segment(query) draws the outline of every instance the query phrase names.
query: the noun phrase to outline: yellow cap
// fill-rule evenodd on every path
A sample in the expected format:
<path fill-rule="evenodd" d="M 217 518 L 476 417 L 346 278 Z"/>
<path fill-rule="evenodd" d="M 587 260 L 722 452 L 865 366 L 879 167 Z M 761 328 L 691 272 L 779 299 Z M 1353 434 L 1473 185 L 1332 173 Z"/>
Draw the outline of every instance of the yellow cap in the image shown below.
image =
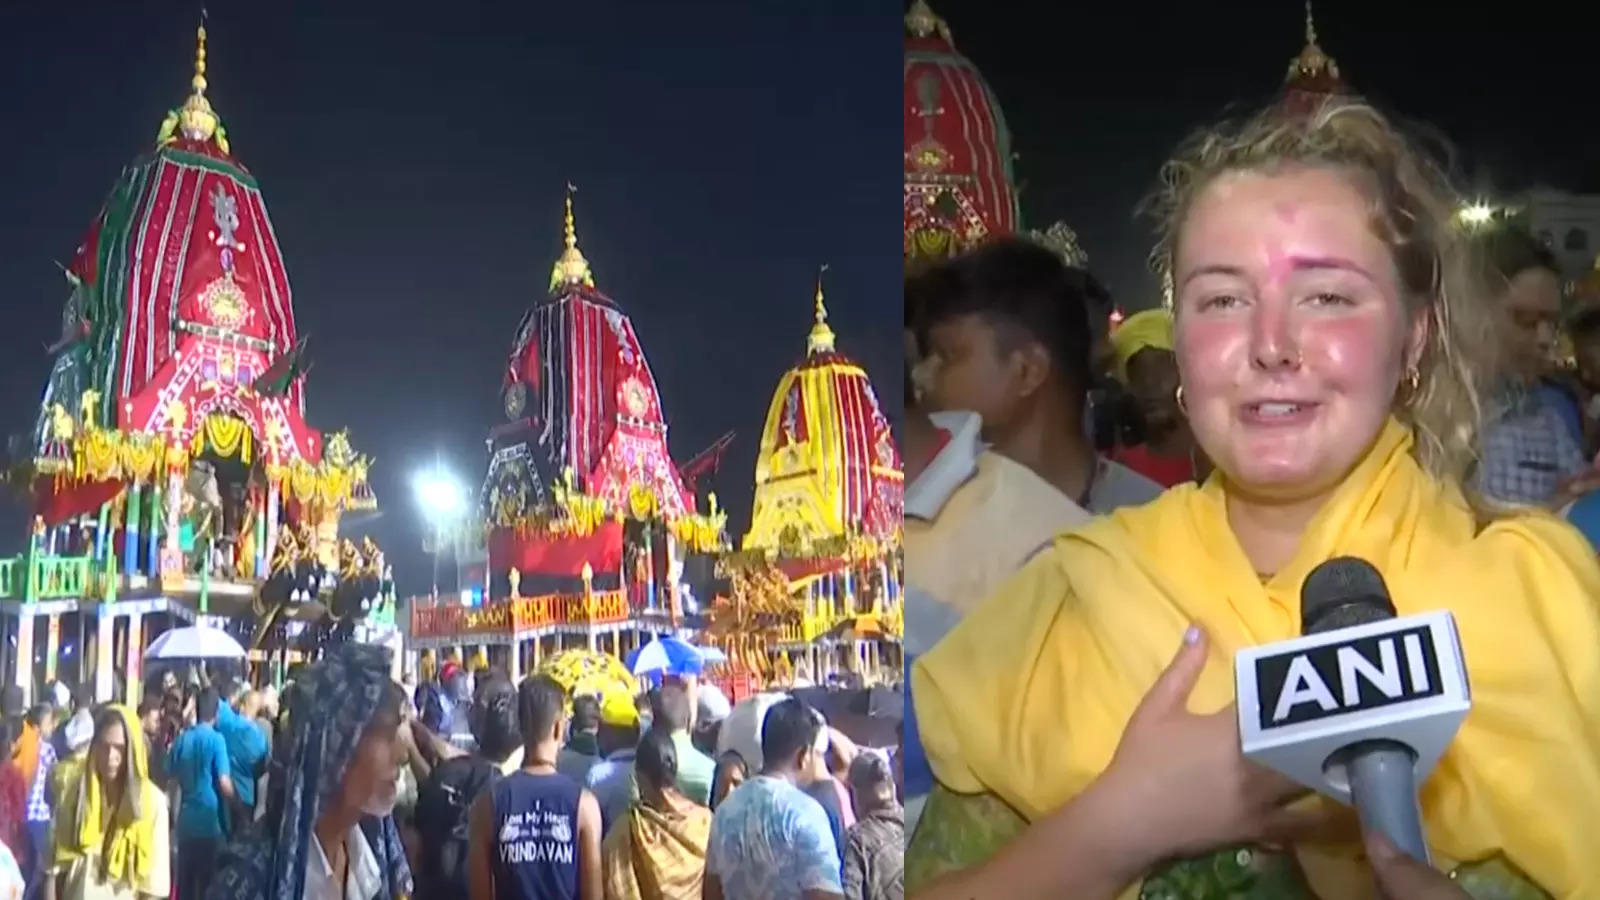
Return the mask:
<path fill-rule="evenodd" d="M 1173 321 L 1171 313 L 1162 307 L 1142 311 L 1129 316 L 1109 335 L 1114 351 L 1118 378 L 1126 383 L 1126 365 L 1139 350 L 1150 348 L 1170 351 L 1174 348 Z"/>
<path fill-rule="evenodd" d="M 602 724 L 622 728 L 637 727 L 640 720 L 637 708 L 631 695 L 622 690 L 609 690 L 602 696 L 600 715 Z"/>

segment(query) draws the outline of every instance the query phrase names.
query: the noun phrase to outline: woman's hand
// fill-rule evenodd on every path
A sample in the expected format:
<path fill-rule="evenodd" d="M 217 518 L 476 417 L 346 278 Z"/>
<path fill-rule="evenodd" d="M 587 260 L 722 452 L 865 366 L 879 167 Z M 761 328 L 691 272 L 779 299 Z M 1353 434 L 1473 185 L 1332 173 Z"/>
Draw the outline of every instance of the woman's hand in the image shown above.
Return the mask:
<path fill-rule="evenodd" d="M 1209 715 L 1192 715 L 1186 708 L 1190 693 L 1207 660 L 1208 640 L 1198 625 L 1187 632 L 1178 653 L 1141 702 L 1125 728 L 1113 761 L 1092 789 L 1115 797 L 1114 806 L 1123 811 L 1118 824 L 1131 840 L 1129 869 L 1142 872 L 1162 859 L 1199 854 L 1234 844 L 1285 844 L 1327 825 L 1333 811 L 1326 807 L 1292 809 L 1285 806 L 1305 789 L 1243 757 L 1234 704 Z"/>
<path fill-rule="evenodd" d="M 1444 874 L 1412 858 L 1397 848 L 1380 834 L 1370 834 L 1365 839 L 1367 854 L 1382 896 L 1390 900 L 1471 900 L 1470 895 Z"/>

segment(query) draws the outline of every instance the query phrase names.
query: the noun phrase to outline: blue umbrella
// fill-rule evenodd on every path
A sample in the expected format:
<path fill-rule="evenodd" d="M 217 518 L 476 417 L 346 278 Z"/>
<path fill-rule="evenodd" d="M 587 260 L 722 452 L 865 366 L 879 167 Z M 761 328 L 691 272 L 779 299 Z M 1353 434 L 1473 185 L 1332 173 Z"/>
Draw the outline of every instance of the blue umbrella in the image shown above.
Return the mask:
<path fill-rule="evenodd" d="M 687 642 L 675 637 L 655 638 L 636 652 L 629 663 L 629 670 L 636 675 L 652 672 L 662 672 L 675 675 L 698 675 L 704 666 L 704 658 L 700 650 Z"/>
<path fill-rule="evenodd" d="M 708 664 L 719 663 L 723 663 L 727 661 L 727 654 L 719 648 L 707 646 L 697 647 L 701 654 L 704 662 Z"/>

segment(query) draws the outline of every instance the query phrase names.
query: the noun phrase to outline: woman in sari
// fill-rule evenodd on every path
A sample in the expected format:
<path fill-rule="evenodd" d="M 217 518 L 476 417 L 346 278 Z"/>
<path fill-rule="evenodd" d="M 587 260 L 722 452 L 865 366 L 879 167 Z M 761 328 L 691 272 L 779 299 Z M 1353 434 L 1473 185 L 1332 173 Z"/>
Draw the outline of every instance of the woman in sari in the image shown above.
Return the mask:
<path fill-rule="evenodd" d="M 1492 379 L 1493 318 L 1453 217 L 1458 203 L 1445 178 L 1382 116 L 1361 102 L 1335 98 L 1307 114 L 1278 109 L 1197 136 L 1163 172 L 1163 238 L 1155 254 L 1172 288 L 1181 406 L 1215 473 L 1060 537 L 917 663 L 912 675 L 917 721 L 937 782 L 907 853 L 908 881 L 926 897 L 1372 897 L 1375 888 L 1410 898 L 1400 880 L 1420 876 L 1443 896 L 1571 897 L 1600 895 L 1593 850 L 1600 814 L 1600 566 L 1580 535 L 1548 514 L 1487 509 L 1468 500 L 1461 486 L 1473 459 L 1482 387 Z M 1453 613 L 1471 678 L 1473 709 L 1421 791 L 1420 806 L 1434 864 L 1455 880 L 1397 859 L 1389 844 L 1360 835 L 1348 812 L 1243 759 L 1233 701 L 1232 655 L 1240 649 L 1300 635 L 1300 586 L 1314 566 L 1336 556 L 1360 556 L 1380 570 L 1401 616 L 1444 607 Z"/>
<path fill-rule="evenodd" d="M 712 814 L 680 793 L 675 786 L 678 766 L 677 751 L 671 736 L 663 729 L 652 729 L 640 741 L 633 764 L 640 797 L 630 805 L 624 818 L 612 824 L 601 848 L 606 900 L 699 900 Z"/>
<path fill-rule="evenodd" d="M 382 647 L 348 642 L 332 648 L 298 676 L 294 691 L 287 693 L 287 731 L 270 769 L 266 814 L 257 829 L 235 841 L 225 852 L 206 900 L 318 900 L 327 896 L 347 900 L 401 900 L 413 894 L 412 876 L 392 813 L 398 797 L 399 733 L 404 692 L 389 676 L 389 653 Z"/>
<path fill-rule="evenodd" d="M 149 780 L 146 744 L 135 711 L 125 706 L 106 706 L 95 716 L 88 759 L 69 768 L 55 810 L 51 862 L 45 884 L 45 900 L 144 900 L 168 897 L 171 887 L 170 820 L 166 794 Z"/>

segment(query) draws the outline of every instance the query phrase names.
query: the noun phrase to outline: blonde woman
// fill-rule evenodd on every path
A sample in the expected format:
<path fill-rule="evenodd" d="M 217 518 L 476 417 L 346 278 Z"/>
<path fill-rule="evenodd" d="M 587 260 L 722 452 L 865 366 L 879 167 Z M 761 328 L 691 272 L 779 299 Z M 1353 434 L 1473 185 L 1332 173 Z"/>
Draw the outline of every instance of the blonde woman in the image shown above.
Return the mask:
<path fill-rule="evenodd" d="M 1348 811 L 1299 792 L 1240 756 L 1230 664 L 1235 650 L 1298 635 L 1300 586 L 1310 569 L 1333 556 L 1360 556 L 1379 568 L 1401 614 L 1445 607 L 1454 613 L 1472 680 L 1475 707 L 1422 791 L 1421 806 L 1435 864 L 1456 878 L 1421 873 L 1443 897 L 1468 887 L 1480 896 L 1597 896 L 1600 886 L 1593 851 L 1600 810 L 1600 564 L 1578 533 L 1542 512 L 1495 516 L 1473 508 L 1461 486 L 1474 454 L 1480 391 L 1495 370 L 1474 355 L 1491 346 L 1492 321 L 1452 219 L 1456 200 L 1442 175 L 1379 113 L 1357 101 L 1334 100 L 1306 115 L 1277 110 L 1197 136 L 1165 171 L 1158 261 L 1172 288 L 1181 408 L 1215 472 L 1204 485 L 1187 485 L 1063 536 L 916 664 L 912 678 L 919 728 L 938 783 L 908 850 L 908 879 L 929 897 L 1372 897 L 1375 874 L 1390 896 L 1418 896 L 1399 881 L 1419 873 L 1361 837 Z"/>

